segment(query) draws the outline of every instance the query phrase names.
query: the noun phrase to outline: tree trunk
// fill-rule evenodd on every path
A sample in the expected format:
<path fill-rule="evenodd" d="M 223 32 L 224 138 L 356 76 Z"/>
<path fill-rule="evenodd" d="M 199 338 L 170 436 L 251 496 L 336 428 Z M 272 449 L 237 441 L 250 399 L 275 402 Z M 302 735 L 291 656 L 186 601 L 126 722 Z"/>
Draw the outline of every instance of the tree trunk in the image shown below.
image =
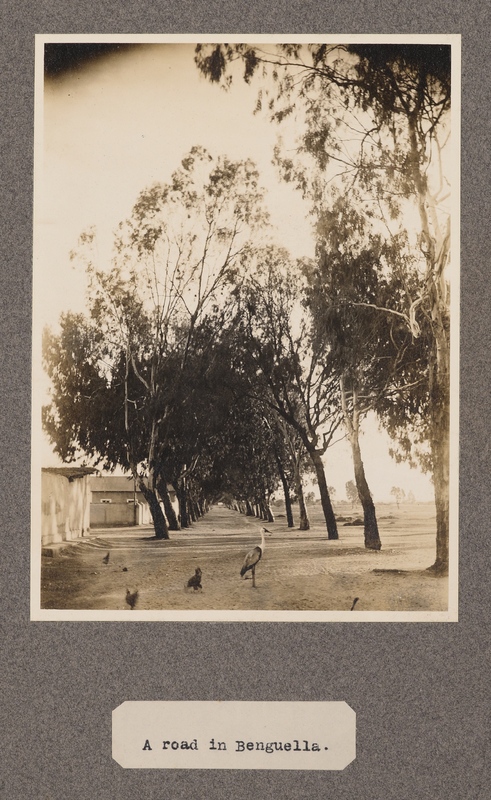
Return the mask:
<path fill-rule="evenodd" d="M 269 523 L 274 523 L 275 519 L 274 515 L 269 502 L 268 500 L 264 500 L 263 503 L 264 512 L 264 516 L 263 518 Z"/>
<path fill-rule="evenodd" d="M 180 515 L 181 528 L 188 528 L 190 523 L 189 520 L 187 505 L 187 493 L 185 485 L 183 481 L 177 481 L 175 486 L 177 498 L 179 503 Z"/>
<path fill-rule="evenodd" d="M 249 499 L 246 499 L 246 516 L 254 516 L 254 511 L 251 503 Z"/>
<path fill-rule="evenodd" d="M 282 485 L 284 496 L 286 517 L 287 519 L 287 524 L 289 528 L 294 528 L 294 523 L 289 484 L 280 458 L 276 455 L 276 459 L 278 468 L 278 472 Z"/>
<path fill-rule="evenodd" d="M 432 439 L 431 444 L 437 529 L 436 540 L 436 561 L 430 569 L 440 575 L 448 575 L 449 565 L 449 450 L 450 438 L 449 395 L 447 385 L 441 387 L 437 385 L 433 387 Z"/>
<path fill-rule="evenodd" d="M 315 468 L 325 520 L 328 533 L 328 540 L 338 540 L 339 538 L 336 521 L 331 503 L 325 475 L 324 467 L 320 453 L 316 450 L 309 450 L 309 454 Z"/>
<path fill-rule="evenodd" d="M 449 512 L 450 490 L 449 483 L 450 461 L 450 354 L 448 320 L 446 319 L 444 302 L 435 286 L 433 321 L 435 332 L 435 356 L 433 369 L 430 369 L 430 392 L 432 400 L 431 450 L 432 454 L 437 529 L 436 544 L 436 558 L 432 570 L 440 575 L 448 575 L 449 567 Z M 441 283 L 437 287 L 441 289 Z"/>
<path fill-rule="evenodd" d="M 357 382 L 354 380 L 352 391 L 352 411 L 348 407 L 345 385 L 345 379 L 343 375 L 340 380 L 341 405 L 351 447 L 354 467 L 355 481 L 359 499 L 364 513 L 364 532 L 365 548 L 379 551 L 381 547 L 375 508 L 370 490 L 365 475 L 359 442 L 359 425 L 360 415 L 358 403 L 358 391 Z"/>
<path fill-rule="evenodd" d="M 294 465 L 294 479 L 296 492 L 298 500 L 300 521 L 299 530 L 306 531 L 310 529 L 310 522 L 308 516 L 305 500 L 299 462 L 299 458 L 296 457 Z"/>
<path fill-rule="evenodd" d="M 159 540 L 169 540 L 169 535 L 166 520 L 154 489 L 150 489 L 145 483 L 143 479 L 138 477 L 136 461 L 134 460 L 131 444 L 132 439 L 130 429 L 128 391 L 129 365 L 131 360 L 130 344 L 128 340 L 126 351 L 124 412 L 125 418 L 125 429 L 127 440 L 126 449 L 134 481 L 134 485 L 138 484 L 140 490 L 149 506 L 156 538 Z M 149 459 L 150 470 L 149 471 L 149 480 L 150 486 L 154 486 L 153 458 L 155 450 L 155 446 L 157 433 L 157 425 L 153 421 L 150 436 Z"/>
<path fill-rule="evenodd" d="M 437 523 L 436 550 L 436 560 L 431 569 L 438 574 L 447 575 L 449 568 L 449 468 L 450 423 L 449 411 L 450 395 L 450 342 L 447 292 L 444 271 L 449 257 L 450 239 L 450 219 L 448 217 L 445 232 L 439 230 L 437 215 L 433 199 L 428 190 L 427 176 L 421 169 L 419 157 L 417 120 L 416 111 L 408 117 L 411 153 L 410 165 L 417 193 L 417 201 L 427 265 L 426 283 L 431 307 L 431 318 L 434 340 L 433 362 L 430 366 L 429 384 L 431 424 L 431 447 Z M 430 226 L 429 214 L 433 222 Z"/>
<path fill-rule="evenodd" d="M 169 535 L 166 520 L 155 491 L 150 489 L 145 484 L 141 479 L 139 482 L 139 487 L 149 506 L 155 531 L 155 535 L 158 540 L 169 540 Z"/>
<path fill-rule="evenodd" d="M 284 495 L 285 507 L 285 511 L 287 520 L 287 524 L 288 528 L 294 528 L 294 522 L 292 504 L 290 492 L 288 486 Z"/>
<path fill-rule="evenodd" d="M 197 522 L 196 521 L 196 517 L 194 503 L 190 497 L 188 495 L 187 502 L 187 509 L 188 517 L 191 523 Z"/>
<path fill-rule="evenodd" d="M 299 512 L 300 519 L 299 530 L 304 531 L 310 530 L 310 523 L 304 496 L 303 487 L 301 483 L 300 484 L 298 492 Z"/>
<path fill-rule="evenodd" d="M 436 560 L 431 569 L 441 575 L 448 575 L 449 567 L 449 476 L 448 451 L 443 441 L 433 446 L 434 476 L 434 484 L 437 528 L 436 547 Z M 445 432 L 441 432 L 443 437 Z"/>
<path fill-rule="evenodd" d="M 171 502 L 167 488 L 167 484 L 165 478 L 161 478 L 158 482 L 157 487 L 164 506 L 165 515 L 168 523 L 168 529 L 172 531 L 176 531 L 180 530 L 180 525 L 174 509 Z"/>
<path fill-rule="evenodd" d="M 270 523 L 273 523 L 275 518 L 268 500 L 266 497 L 263 497 L 260 502 L 259 507 L 260 507 L 261 519 Z"/>
<path fill-rule="evenodd" d="M 376 516 L 376 512 L 371 493 L 365 475 L 357 431 L 353 431 L 349 437 L 351 446 L 354 466 L 355 481 L 359 497 L 364 513 L 364 534 L 365 548 L 373 550 L 381 550 L 381 544 Z"/>

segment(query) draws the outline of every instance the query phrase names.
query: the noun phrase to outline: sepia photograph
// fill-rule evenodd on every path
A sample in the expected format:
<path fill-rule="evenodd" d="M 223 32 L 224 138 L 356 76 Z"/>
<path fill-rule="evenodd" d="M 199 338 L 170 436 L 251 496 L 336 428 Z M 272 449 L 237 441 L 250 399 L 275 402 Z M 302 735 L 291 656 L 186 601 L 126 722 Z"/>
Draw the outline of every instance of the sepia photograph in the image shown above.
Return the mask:
<path fill-rule="evenodd" d="M 355 621 L 456 621 L 458 617 L 458 509 L 460 42 L 459 36 L 96 36 L 36 35 L 32 412 L 31 620 Z"/>

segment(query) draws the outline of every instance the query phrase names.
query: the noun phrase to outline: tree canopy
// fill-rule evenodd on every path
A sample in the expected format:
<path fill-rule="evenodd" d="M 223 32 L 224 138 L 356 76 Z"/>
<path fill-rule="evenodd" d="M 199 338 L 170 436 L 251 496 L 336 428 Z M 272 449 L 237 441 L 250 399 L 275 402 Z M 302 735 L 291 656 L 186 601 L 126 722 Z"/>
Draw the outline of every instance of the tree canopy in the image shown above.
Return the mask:
<path fill-rule="evenodd" d="M 256 113 L 264 112 L 281 125 L 289 145 L 279 141 L 274 158 L 284 179 L 294 183 L 309 203 L 313 217 L 321 231 L 330 215 L 334 220 L 338 203 L 356 193 L 358 199 L 357 210 L 350 213 L 353 230 L 361 218 L 370 223 L 369 238 L 383 236 L 396 253 L 390 264 L 392 288 L 399 277 L 399 290 L 384 304 L 361 301 L 378 308 L 384 319 L 388 338 L 396 316 L 404 322 L 410 339 L 423 341 L 426 365 L 416 381 L 410 367 L 418 358 L 401 359 L 405 366 L 400 387 L 419 384 L 416 392 L 399 391 L 400 402 L 386 403 L 382 418 L 405 450 L 409 449 L 414 419 L 405 406 L 426 405 L 425 428 L 437 510 L 437 555 L 434 569 L 442 573 L 448 571 L 449 497 L 449 374 L 450 355 L 448 267 L 450 256 L 450 219 L 447 201 L 450 191 L 446 168 L 450 125 L 451 81 L 451 48 L 446 45 L 391 45 L 282 44 L 267 46 L 240 43 L 197 45 L 195 63 L 206 77 L 231 90 L 235 78 L 258 84 Z M 325 256 L 321 241 L 317 256 L 321 265 Z M 424 389 L 419 382 L 422 373 L 426 377 Z"/>

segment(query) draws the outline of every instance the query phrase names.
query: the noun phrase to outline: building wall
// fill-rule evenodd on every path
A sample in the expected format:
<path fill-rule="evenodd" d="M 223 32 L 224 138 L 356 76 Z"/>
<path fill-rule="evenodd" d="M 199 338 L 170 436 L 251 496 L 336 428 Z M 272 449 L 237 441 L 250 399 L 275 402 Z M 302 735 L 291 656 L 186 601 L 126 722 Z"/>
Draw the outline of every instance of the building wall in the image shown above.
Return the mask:
<path fill-rule="evenodd" d="M 126 504 L 127 500 L 133 502 L 134 497 L 133 490 L 122 491 L 105 490 L 107 491 L 92 488 L 92 504 L 99 504 L 104 500 L 109 500 L 114 504 Z M 142 493 L 137 491 L 136 494 L 136 501 L 140 503 L 146 502 L 145 501 Z"/>
<path fill-rule="evenodd" d="M 97 491 L 93 490 L 90 508 L 90 524 L 92 528 L 130 526 L 135 524 L 134 520 L 133 491 Z M 137 503 L 137 525 L 152 525 L 152 520 L 149 507 L 141 493 L 137 491 L 136 495 Z M 179 504 L 174 492 L 170 492 L 171 502 L 177 516 L 179 515 Z M 160 505 L 165 516 L 163 504 Z"/>
<path fill-rule="evenodd" d="M 133 502 L 125 503 L 118 502 L 104 503 L 100 502 L 92 503 L 90 509 L 90 523 L 92 528 L 105 527 L 134 526 L 135 522 L 135 512 Z M 138 503 L 136 524 L 146 524 L 143 504 Z"/>
<path fill-rule="evenodd" d="M 73 540 L 88 533 L 90 525 L 90 489 L 88 476 L 79 477 L 70 481 L 63 475 L 42 471 L 42 545 Z"/>

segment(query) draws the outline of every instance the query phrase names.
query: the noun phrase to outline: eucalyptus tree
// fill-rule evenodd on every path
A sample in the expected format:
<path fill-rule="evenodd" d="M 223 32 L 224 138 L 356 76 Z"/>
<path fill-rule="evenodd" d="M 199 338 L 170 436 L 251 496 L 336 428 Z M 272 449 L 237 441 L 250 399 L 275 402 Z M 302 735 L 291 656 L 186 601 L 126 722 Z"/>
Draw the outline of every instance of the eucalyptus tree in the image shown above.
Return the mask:
<path fill-rule="evenodd" d="M 329 495 L 322 457 L 333 440 L 342 420 L 342 414 L 336 399 L 337 381 L 332 369 L 330 349 L 326 342 L 313 334 L 308 313 L 302 303 L 302 272 L 284 249 L 269 246 L 256 252 L 251 272 L 241 285 L 237 293 L 238 308 L 235 326 L 238 357 L 243 363 L 239 366 L 248 380 L 250 393 L 264 402 L 297 432 L 313 464 L 319 488 L 329 539 L 338 539 L 337 526 Z"/>
<path fill-rule="evenodd" d="M 47 429 L 56 446 L 69 455 L 79 449 L 90 457 L 129 468 L 150 505 L 157 538 L 168 538 L 167 524 L 160 505 L 156 483 L 164 483 L 163 463 L 176 415 L 183 402 L 184 378 L 199 326 L 210 308 L 220 303 L 246 261 L 246 256 L 267 220 L 257 171 L 252 161 L 232 161 L 225 156 L 214 160 L 203 148 L 194 147 L 166 183 L 155 184 L 141 192 L 128 219 L 120 224 L 116 237 L 112 263 L 98 264 L 95 232 L 83 233 L 78 251 L 72 254 L 72 259 L 83 263 L 89 276 L 88 314 L 78 320 L 86 338 L 73 359 L 66 330 L 47 337 L 46 362 L 48 373 L 59 378 L 46 413 Z M 68 398 L 63 395 L 65 376 L 59 376 L 65 367 L 76 375 L 77 388 L 85 400 L 67 413 Z M 104 407 L 100 409 L 100 396 L 104 396 Z M 95 427 L 89 434 L 85 429 L 88 425 Z"/>
<path fill-rule="evenodd" d="M 365 545 L 376 550 L 381 547 L 375 509 L 361 455 L 360 434 L 362 421 L 369 412 L 375 412 L 389 430 L 398 426 L 399 443 L 408 442 L 415 453 L 419 453 L 421 466 L 425 469 L 424 441 L 428 439 L 429 394 L 428 389 L 429 355 L 427 322 L 423 318 L 417 338 L 410 331 L 408 314 L 401 311 L 407 298 L 415 294 L 418 283 L 418 264 L 411 253 L 405 232 L 387 239 L 374 228 L 373 221 L 364 208 L 357 191 L 353 189 L 349 198 L 331 190 L 329 197 L 330 204 L 324 208 L 316 226 L 317 239 L 316 260 L 306 271 L 308 304 L 318 336 L 331 342 L 333 360 L 339 377 L 339 401 L 343 412 L 344 424 L 351 447 L 356 485 L 364 513 Z"/>
<path fill-rule="evenodd" d="M 299 517 L 299 530 L 305 531 L 310 529 L 310 524 L 303 484 L 303 477 L 305 473 L 311 473 L 313 470 L 312 460 L 308 458 L 308 453 L 302 440 L 297 430 L 290 426 L 282 425 L 283 430 L 284 444 L 286 451 L 292 479 L 296 499 L 298 503 Z M 332 494 L 328 486 L 328 492 L 330 499 Z"/>
<path fill-rule="evenodd" d="M 365 193 L 364 209 L 378 216 L 379 226 L 386 226 L 388 237 L 415 226 L 409 242 L 414 260 L 418 262 L 418 280 L 413 292 L 404 292 L 398 310 L 414 340 L 426 329 L 428 405 L 426 427 L 437 514 L 436 572 L 448 572 L 450 392 L 450 338 L 448 266 L 450 260 L 449 157 L 451 86 L 451 48 L 447 45 L 374 44 L 367 45 L 301 44 L 257 45 L 240 43 L 196 46 L 197 67 L 211 80 L 230 88 L 240 66 L 245 82 L 259 81 L 256 111 L 265 110 L 275 122 L 282 123 L 289 147 L 277 147 L 276 159 L 284 178 L 295 183 L 311 205 L 315 217 L 327 185 L 337 184 L 347 195 L 356 186 Z M 393 415 L 388 429 L 409 453 L 409 436 L 400 416 L 398 423 Z M 296 148 L 291 141 L 292 133 L 297 136 Z"/>
<path fill-rule="evenodd" d="M 273 450 L 284 495 L 286 516 L 288 527 L 293 528 L 295 524 L 293 516 L 292 500 L 292 491 L 298 503 L 299 511 L 299 530 L 310 530 L 310 525 L 303 487 L 303 475 L 313 471 L 313 466 L 298 431 L 286 422 L 282 416 L 269 406 L 264 406 L 264 419 L 273 436 Z"/>
<path fill-rule="evenodd" d="M 332 201 L 319 217 L 316 228 L 317 240 L 315 261 L 305 267 L 307 282 L 307 301 L 316 337 L 330 344 L 333 369 L 338 377 L 338 392 L 344 427 L 351 447 L 355 481 L 360 502 L 363 507 L 365 546 L 370 549 L 380 549 L 381 545 L 374 503 L 363 464 L 360 442 L 361 423 L 368 412 L 376 409 L 379 395 L 389 389 L 387 385 L 397 381 L 397 371 L 393 367 L 395 342 L 390 330 L 390 315 L 379 314 L 379 304 L 385 304 L 390 294 L 387 290 L 388 263 L 391 254 L 380 235 L 374 235 L 352 194 L 349 198 L 339 195 Z"/>

